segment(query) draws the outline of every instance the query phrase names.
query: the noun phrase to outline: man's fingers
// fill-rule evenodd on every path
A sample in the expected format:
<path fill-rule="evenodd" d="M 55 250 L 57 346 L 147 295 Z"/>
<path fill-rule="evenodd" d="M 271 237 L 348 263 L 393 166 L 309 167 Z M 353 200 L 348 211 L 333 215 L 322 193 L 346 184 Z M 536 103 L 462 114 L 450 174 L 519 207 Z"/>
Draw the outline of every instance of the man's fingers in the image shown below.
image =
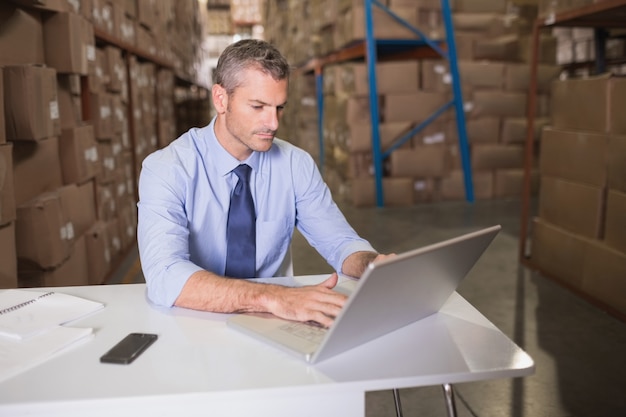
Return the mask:
<path fill-rule="evenodd" d="M 336 285 L 338 281 L 338 275 L 334 273 L 324 281 L 316 285 L 300 287 L 286 288 L 282 288 L 282 294 L 277 301 L 280 301 L 269 311 L 280 317 L 292 320 L 303 321 L 314 321 L 319 323 L 325 327 L 329 327 L 341 310 L 347 298 L 345 295 L 332 290 Z"/>
<path fill-rule="evenodd" d="M 319 285 L 324 287 L 330 289 L 334 288 L 337 285 L 338 281 L 338 274 L 335 272 L 331 274 L 331 276 L 321 283 L 317 285 Z"/>

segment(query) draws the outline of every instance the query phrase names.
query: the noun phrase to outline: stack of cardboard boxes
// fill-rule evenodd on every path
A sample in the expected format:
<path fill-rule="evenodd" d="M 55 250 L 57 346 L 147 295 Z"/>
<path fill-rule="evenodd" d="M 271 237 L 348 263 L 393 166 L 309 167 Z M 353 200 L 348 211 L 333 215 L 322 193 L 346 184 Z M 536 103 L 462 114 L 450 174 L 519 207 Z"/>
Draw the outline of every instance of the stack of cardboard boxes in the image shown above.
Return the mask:
<path fill-rule="evenodd" d="M 523 4 L 511 9 L 511 3 L 503 0 L 459 1 L 453 2 L 458 64 L 462 85 L 468 139 L 471 147 L 474 194 L 479 199 L 514 197 L 521 196 L 526 133 L 527 99 L 530 77 L 528 62 L 531 24 L 537 15 L 537 4 Z M 324 176 L 337 197 L 345 197 L 356 205 L 375 205 L 375 194 L 367 68 L 365 62 L 343 62 L 323 66 L 324 91 L 323 122 L 324 150 Z M 446 200 L 461 200 L 465 198 L 464 176 L 458 149 L 458 135 L 454 112 L 452 108 L 394 150 L 384 164 L 383 190 L 385 205 L 410 205 L 415 203 Z M 452 79 L 447 61 L 440 59 L 380 61 L 376 64 L 377 92 L 379 102 L 381 147 L 383 152 L 452 99 Z M 365 39 L 364 7 L 362 1 L 345 1 L 332 4 L 288 7 L 284 13 L 292 17 L 296 11 L 303 16 L 308 12 L 317 43 L 311 50 L 322 55 Z M 384 3 L 395 13 L 427 35 L 442 39 L 444 32 L 440 0 L 390 0 Z M 542 36 L 539 73 L 539 108 L 536 123 L 536 139 L 542 126 L 548 123 L 550 84 L 562 70 L 555 64 L 556 42 L 554 36 Z M 319 147 L 316 137 L 310 134 L 316 127 L 312 117 L 303 115 L 304 111 L 316 112 L 315 104 L 304 107 L 297 103 L 299 115 L 288 119 L 281 134 L 308 149 L 311 141 Z M 377 39 L 416 39 L 417 35 L 399 23 L 378 7 L 373 7 L 374 34 Z M 268 29 L 271 38 L 291 52 L 290 41 L 278 36 L 283 30 L 291 30 L 279 16 L 277 28 Z M 304 95 L 289 101 L 298 103 L 315 101 L 315 89 L 299 89 Z M 308 120 L 305 133 L 302 120 Z M 289 59 L 301 59 L 297 53 Z M 535 190 L 538 177 L 535 171 Z M 314 86 L 310 81 L 302 84 Z"/>
<path fill-rule="evenodd" d="M 158 39 L 167 39 L 167 28 L 174 20 L 174 2 L 141 0 L 128 1 L 86 0 L 69 2 L 64 0 L 28 1 L 0 2 L 0 87 L 0 248 L 0 287 L 100 284 L 104 281 L 112 268 L 134 241 L 136 228 L 136 185 L 141 163 L 146 155 L 175 138 L 174 89 L 174 69 L 181 60 L 172 55 L 169 40 L 156 48 Z M 159 64 L 171 58 L 173 63 L 164 68 Z M 145 58 L 153 56 L 156 63 Z"/>
<path fill-rule="evenodd" d="M 626 104 L 626 78 L 607 75 L 555 82 L 553 89 L 553 114 L 552 125 L 544 129 L 541 137 L 539 214 L 532 224 L 531 261 L 544 271 L 575 289 L 626 315 L 626 222 L 626 122 L 623 116 L 623 109 Z"/>
<path fill-rule="evenodd" d="M 5 130 L 9 145 L 5 145 L 5 155 L 12 166 L 14 217 L 5 219 L 13 222 L 14 230 L 13 241 L 4 242 L 15 250 L 16 270 L 5 275 L 1 286 L 56 284 L 60 283 L 75 284 L 87 283 L 88 269 L 86 233 L 96 220 L 93 178 L 99 166 L 96 144 L 92 126 L 81 124 L 80 100 L 73 97 L 80 93 L 80 77 L 87 75 L 95 57 L 93 31 L 90 24 L 79 15 L 58 11 L 48 13 L 15 6 L 5 1 L 1 6 L 2 26 L 9 29 L 0 38 L 3 79 L 5 87 L 3 97 L 6 123 Z"/>

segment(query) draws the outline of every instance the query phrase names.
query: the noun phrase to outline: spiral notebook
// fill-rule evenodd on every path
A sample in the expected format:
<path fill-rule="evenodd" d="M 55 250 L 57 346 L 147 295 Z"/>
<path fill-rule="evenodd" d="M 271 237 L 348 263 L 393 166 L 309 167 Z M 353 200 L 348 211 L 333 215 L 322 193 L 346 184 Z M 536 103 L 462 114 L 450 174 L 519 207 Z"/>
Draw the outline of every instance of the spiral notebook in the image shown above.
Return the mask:
<path fill-rule="evenodd" d="M 92 328 L 83 328 L 67 327 L 63 325 L 98 311 L 105 306 L 101 303 L 70 295 L 51 291 L 46 292 L 29 290 L 11 289 L 0 291 L 0 381 L 13 377 L 49 359 L 82 341 L 89 339 L 93 334 Z"/>
<path fill-rule="evenodd" d="M 57 292 L 48 292 L 14 289 L 0 291 L 0 336 L 22 340 L 83 317 L 103 308 L 104 304 L 82 298 Z"/>

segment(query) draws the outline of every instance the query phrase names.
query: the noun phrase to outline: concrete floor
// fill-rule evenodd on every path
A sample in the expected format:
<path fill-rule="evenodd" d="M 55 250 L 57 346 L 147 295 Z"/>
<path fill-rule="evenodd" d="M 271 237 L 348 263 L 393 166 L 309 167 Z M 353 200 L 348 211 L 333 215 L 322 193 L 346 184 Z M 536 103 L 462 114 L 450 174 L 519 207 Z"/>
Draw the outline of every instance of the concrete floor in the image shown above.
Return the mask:
<path fill-rule="evenodd" d="M 455 386 L 456 404 L 459 417 L 562 417 L 566 416 L 595 417 L 626 417 L 626 323 L 613 317 L 552 281 L 520 265 L 518 261 L 520 201 L 479 201 L 474 203 L 457 202 L 430 204 L 398 208 L 355 208 L 347 205 L 342 207 L 346 216 L 355 229 L 381 252 L 400 252 L 494 224 L 501 224 L 503 229 L 457 291 L 534 358 L 536 365 L 536 374 L 524 378 L 460 384 Z M 442 387 L 401 389 L 400 396 L 404 416 L 446 416 Z M 295 274 L 311 274 L 331 272 L 327 264 L 306 242 L 300 234 L 295 235 L 293 245 Z M 366 417 L 396 416 L 392 391 L 370 392 L 366 397 Z M 136 251 L 131 253 L 111 282 L 137 282 L 143 279 L 137 269 Z"/>

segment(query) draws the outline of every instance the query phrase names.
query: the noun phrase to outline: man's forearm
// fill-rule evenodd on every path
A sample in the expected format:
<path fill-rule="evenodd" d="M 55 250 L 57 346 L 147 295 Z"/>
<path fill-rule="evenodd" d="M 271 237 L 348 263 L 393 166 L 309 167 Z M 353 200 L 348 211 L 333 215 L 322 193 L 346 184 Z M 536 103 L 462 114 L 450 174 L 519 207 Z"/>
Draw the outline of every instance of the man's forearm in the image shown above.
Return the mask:
<path fill-rule="evenodd" d="M 251 283 L 244 280 L 221 277 L 207 271 L 198 271 L 189 278 L 175 302 L 175 306 L 199 310 L 226 313 L 254 311 L 258 312 L 267 310 L 266 306 L 268 298 L 267 292 L 271 290 L 269 286 Z"/>

